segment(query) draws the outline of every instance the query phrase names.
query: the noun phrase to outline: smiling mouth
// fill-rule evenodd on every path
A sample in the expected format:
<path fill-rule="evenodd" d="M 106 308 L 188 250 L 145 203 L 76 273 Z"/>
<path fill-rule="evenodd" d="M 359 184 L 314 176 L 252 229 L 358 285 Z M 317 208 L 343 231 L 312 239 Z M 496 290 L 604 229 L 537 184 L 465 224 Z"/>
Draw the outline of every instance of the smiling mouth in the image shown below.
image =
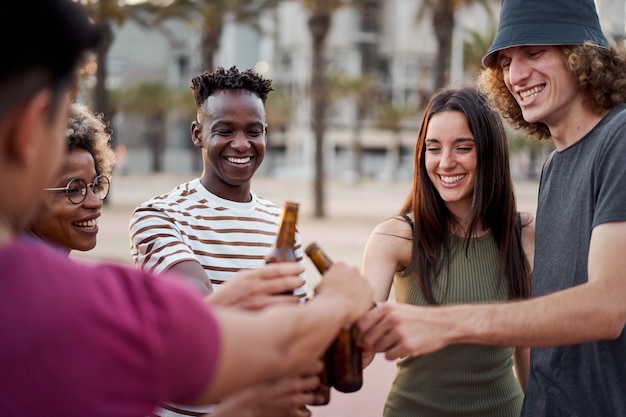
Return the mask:
<path fill-rule="evenodd" d="M 444 176 L 440 175 L 439 177 L 441 181 L 447 184 L 452 184 L 457 183 L 464 179 L 466 175 L 464 173 L 463 175 L 449 176 Z"/>
<path fill-rule="evenodd" d="M 84 221 L 80 221 L 72 223 L 75 226 L 82 228 L 93 228 L 97 227 L 98 223 L 98 219 L 97 218 Z"/>
<path fill-rule="evenodd" d="M 233 157 L 227 157 L 226 159 L 230 162 L 236 164 L 245 164 L 250 162 L 251 158 L 251 157 L 247 156 L 249 157 L 239 157 L 241 158 Z"/>
<path fill-rule="evenodd" d="M 519 92 L 519 96 L 521 97 L 522 101 L 527 100 L 534 97 L 545 88 L 545 85 L 541 85 L 543 86 L 538 86 L 525 91 Z"/>

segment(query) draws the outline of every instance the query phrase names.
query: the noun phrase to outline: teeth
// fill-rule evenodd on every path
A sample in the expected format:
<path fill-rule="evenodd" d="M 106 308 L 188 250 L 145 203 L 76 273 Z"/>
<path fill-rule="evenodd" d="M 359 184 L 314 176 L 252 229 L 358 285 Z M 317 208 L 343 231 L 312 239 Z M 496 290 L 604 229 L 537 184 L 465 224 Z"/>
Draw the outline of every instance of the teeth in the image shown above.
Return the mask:
<path fill-rule="evenodd" d="M 244 164 L 249 162 L 251 158 L 249 157 L 238 158 L 232 157 L 228 157 L 227 160 L 232 163 L 240 164 Z"/>
<path fill-rule="evenodd" d="M 441 181 L 447 184 L 452 184 L 460 181 L 466 176 L 464 175 L 458 175 L 456 176 L 450 176 L 446 177 L 444 176 L 440 176 Z"/>
<path fill-rule="evenodd" d="M 535 96 L 541 91 L 543 90 L 544 86 L 538 86 L 533 88 L 519 93 L 522 99 L 522 100 L 526 100 Z"/>
<path fill-rule="evenodd" d="M 73 223 L 75 226 L 88 228 L 97 226 L 98 222 L 98 219 L 93 219 L 86 221 L 82 221 Z"/>

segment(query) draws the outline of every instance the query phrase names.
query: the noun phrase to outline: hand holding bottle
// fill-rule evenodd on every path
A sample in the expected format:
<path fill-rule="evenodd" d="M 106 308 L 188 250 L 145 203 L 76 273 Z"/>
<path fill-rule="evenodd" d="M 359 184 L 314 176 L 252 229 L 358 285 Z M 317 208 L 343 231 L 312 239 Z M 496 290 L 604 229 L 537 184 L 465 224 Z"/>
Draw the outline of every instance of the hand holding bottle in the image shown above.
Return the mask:
<path fill-rule="evenodd" d="M 303 268 L 300 264 L 293 262 L 267 265 L 260 269 L 240 271 L 228 281 L 221 285 L 219 291 L 208 295 L 206 299 L 212 303 L 224 306 L 230 306 L 252 310 L 260 310 L 266 307 L 279 304 L 297 304 L 300 300 L 292 295 L 293 291 L 302 286 L 302 280 L 300 276 L 303 272 Z"/>
<path fill-rule="evenodd" d="M 342 262 L 338 262 L 333 264 L 323 276 L 323 278 L 315 290 L 315 298 L 322 296 L 330 298 L 339 298 L 341 302 L 346 304 L 346 317 L 345 324 L 352 324 L 365 314 L 374 304 L 373 295 L 373 290 L 367 281 L 362 276 L 358 268 L 349 266 Z"/>

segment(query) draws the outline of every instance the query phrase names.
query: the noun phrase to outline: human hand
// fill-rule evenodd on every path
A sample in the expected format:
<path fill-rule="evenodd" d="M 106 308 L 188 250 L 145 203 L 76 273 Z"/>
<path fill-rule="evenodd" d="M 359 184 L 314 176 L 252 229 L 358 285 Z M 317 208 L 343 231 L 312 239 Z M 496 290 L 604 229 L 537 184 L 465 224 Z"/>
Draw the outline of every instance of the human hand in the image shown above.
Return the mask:
<path fill-rule="evenodd" d="M 374 304 L 372 287 L 362 276 L 357 268 L 347 266 L 344 262 L 335 263 L 324 273 L 323 278 L 315 290 L 315 297 L 338 297 L 349 306 L 349 320 L 347 324 L 355 322 L 358 319 Z"/>
<path fill-rule="evenodd" d="M 376 352 L 371 351 L 367 350 L 364 349 L 362 353 L 362 365 L 363 369 L 364 369 L 372 363 L 375 357 L 376 353 Z"/>
<path fill-rule="evenodd" d="M 319 379 L 314 372 L 317 367 L 299 376 L 288 377 L 266 383 L 258 384 L 239 391 L 229 396 L 217 405 L 211 413 L 211 417 L 228 417 L 232 416 L 259 417 L 311 417 L 311 412 L 305 406 L 318 403 L 322 400 L 314 397 L 313 391 L 319 384 Z"/>
<path fill-rule="evenodd" d="M 287 295 L 303 285 L 302 277 L 297 276 L 303 272 L 303 267 L 296 263 L 277 263 L 267 265 L 263 268 L 251 270 L 243 270 L 234 275 L 230 280 L 221 285 L 218 291 L 207 296 L 206 299 L 212 303 L 223 306 L 230 306 L 250 310 L 259 310 L 275 304 L 298 304 L 298 297 Z"/>
<path fill-rule="evenodd" d="M 440 321 L 434 319 L 440 309 L 429 307 L 420 307 L 412 305 L 392 303 L 380 303 L 357 322 L 360 336 L 360 343 L 368 350 L 374 352 L 385 352 L 386 359 L 391 360 L 409 356 L 416 356 L 433 352 L 446 346 L 446 330 Z"/>

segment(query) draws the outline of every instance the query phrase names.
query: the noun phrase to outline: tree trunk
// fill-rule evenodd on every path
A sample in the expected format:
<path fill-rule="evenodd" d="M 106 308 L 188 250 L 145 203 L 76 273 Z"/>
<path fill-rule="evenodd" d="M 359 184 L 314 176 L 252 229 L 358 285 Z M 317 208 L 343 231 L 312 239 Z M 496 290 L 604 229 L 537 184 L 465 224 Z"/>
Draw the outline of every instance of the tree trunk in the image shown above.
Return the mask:
<path fill-rule="evenodd" d="M 113 37 L 111 25 L 109 24 L 103 26 L 103 40 L 99 45 L 96 54 L 97 65 L 96 72 L 96 84 L 94 94 L 94 107 L 93 111 L 97 114 L 103 114 L 103 119 L 110 133 L 110 114 L 108 95 L 106 88 L 106 83 L 108 72 L 106 65 L 108 52 L 112 44 Z"/>
<path fill-rule="evenodd" d="M 357 113 L 354 127 L 352 145 L 353 167 L 356 182 L 361 182 L 363 175 L 363 157 L 362 134 L 362 130 L 363 120 L 365 116 L 365 110 L 362 104 L 365 100 L 363 98 L 359 97 L 357 105 Z"/>
<path fill-rule="evenodd" d="M 452 45 L 452 36 L 455 24 L 454 11 L 449 9 L 445 2 L 440 2 L 433 12 L 433 23 L 438 46 L 438 53 L 436 58 L 435 90 L 444 87 L 449 83 L 450 71 L 450 65 Z"/>
<path fill-rule="evenodd" d="M 215 70 L 214 65 L 214 56 L 219 46 L 222 29 L 222 25 L 220 24 L 210 28 L 204 27 L 202 35 L 202 65 L 203 67 L 200 72 L 207 71 L 211 72 Z"/>
<path fill-rule="evenodd" d="M 158 173 L 164 171 L 164 166 L 165 140 L 166 125 L 165 120 L 165 113 L 158 113 L 150 120 L 150 124 L 148 127 L 148 137 L 152 153 L 152 161 L 151 166 L 152 172 Z"/>
<path fill-rule="evenodd" d="M 108 76 L 108 72 L 106 64 L 108 52 L 113 42 L 113 32 L 110 23 L 102 25 L 103 38 L 96 50 L 96 82 L 93 100 L 94 100 L 94 106 L 93 110 L 95 114 L 103 114 L 102 119 L 105 124 L 105 129 L 111 136 L 111 146 L 114 150 L 117 145 L 116 135 L 112 135 L 111 118 L 108 93 L 106 89 L 106 81 Z M 103 204 L 108 205 L 110 199 L 106 198 Z"/>
<path fill-rule="evenodd" d="M 325 217 L 324 166 L 324 158 L 323 158 L 325 126 L 325 112 L 327 100 L 325 73 L 325 61 L 323 56 L 324 48 L 324 43 L 330 28 L 331 21 L 331 17 L 328 12 L 321 10 L 314 10 L 308 21 L 308 25 L 311 33 L 313 42 L 312 53 L 312 71 L 311 88 L 313 104 L 312 113 L 312 127 L 315 139 L 315 163 L 314 186 L 314 198 L 315 206 L 314 217 L 321 218 Z"/>

